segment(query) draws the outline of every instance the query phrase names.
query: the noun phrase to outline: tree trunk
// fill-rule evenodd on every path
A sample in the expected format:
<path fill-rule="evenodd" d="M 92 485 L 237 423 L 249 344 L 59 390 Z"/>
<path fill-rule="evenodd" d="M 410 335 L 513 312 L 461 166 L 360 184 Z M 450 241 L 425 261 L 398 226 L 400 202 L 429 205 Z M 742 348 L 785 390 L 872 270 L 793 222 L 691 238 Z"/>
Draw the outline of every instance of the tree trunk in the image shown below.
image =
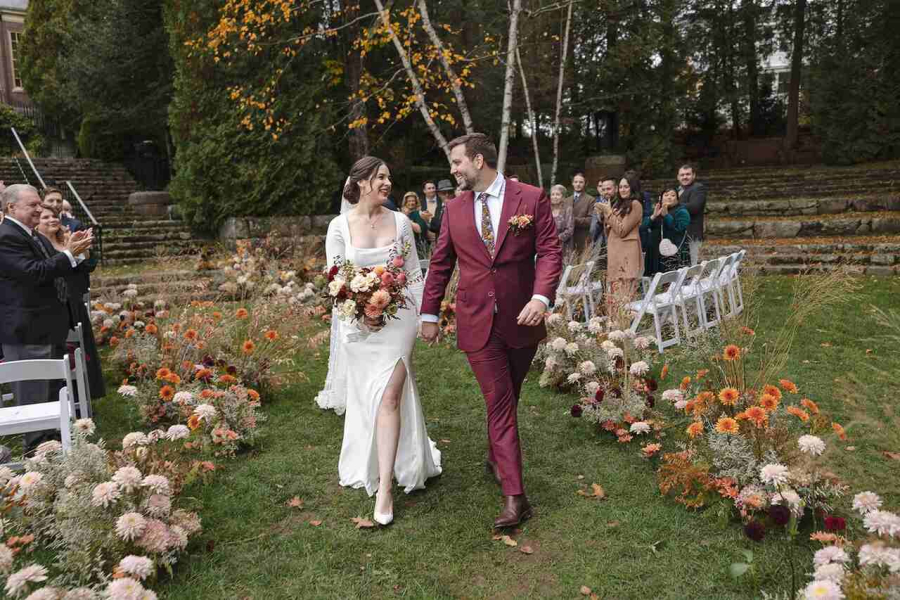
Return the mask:
<path fill-rule="evenodd" d="M 427 7 L 426 0 L 418 0 L 418 6 L 422 19 L 423 26 L 429 37 L 432 43 L 437 49 L 439 53 L 440 59 L 451 86 L 457 105 L 460 111 L 465 129 L 467 134 L 475 132 L 472 120 L 462 88 L 462 80 L 458 77 L 448 59 L 443 45 L 436 31 L 431 23 Z"/>
<path fill-rule="evenodd" d="M 374 0 L 377 9 L 394 45 L 403 65 L 408 78 L 412 86 L 416 105 L 423 117 L 428 128 L 438 145 L 444 152 L 448 160 L 450 155 L 447 142 L 431 115 L 425 102 L 425 92 L 396 33 L 393 28 L 388 11 L 385 10 L 382 0 Z"/>
<path fill-rule="evenodd" d="M 838 0 L 837 3 L 836 26 L 836 36 L 839 41 L 843 40 L 843 31 L 844 9 L 844 0 Z"/>
<path fill-rule="evenodd" d="M 359 49 L 353 44 L 353 40 L 360 39 L 360 26 L 354 13 L 348 11 L 345 18 L 352 19 L 347 32 L 349 50 L 346 71 L 348 82 L 348 86 L 355 99 L 350 107 L 350 116 L 351 122 L 359 122 L 365 115 L 365 102 L 358 97 L 360 90 L 360 83 L 363 71 L 363 58 Z M 351 158 L 354 162 L 369 153 L 368 127 L 364 124 L 354 128 L 350 133 L 349 148 Z M 360 7 L 357 3 L 357 12 Z"/>
<path fill-rule="evenodd" d="M 506 58 L 505 83 L 502 109 L 500 142 L 498 150 L 498 169 L 501 173 L 505 168 L 507 158 L 510 118 L 513 95 L 513 86 L 515 78 L 515 67 L 518 42 L 518 18 L 522 8 L 522 0 L 511 0 L 508 41 L 508 46 Z"/>
<path fill-rule="evenodd" d="M 565 66 L 567 59 L 568 46 L 574 1 L 570 1 L 567 14 L 564 33 L 562 43 L 562 52 L 559 71 L 556 104 L 554 127 L 553 152 L 553 158 L 550 182 L 551 186 L 556 184 L 556 180 L 558 167 L 559 148 L 560 119 L 562 104 L 562 94 L 563 90 Z"/>
<path fill-rule="evenodd" d="M 727 56 L 726 69 L 727 79 L 726 84 L 729 91 L 730 97 L 732 124 L 732 135 L 735 140 L 740 139 L 740 131 L 741 119 L 739 101 L 739 93 L 737 87 L 735 56 L 735 52 L 730 39 L 726 39 L 725 47 L 727 50 Z M 734 32 L 735 28 L 734 13 L 733 9 L 734 5 L 734 0 L 728 0 L 728 21 L 729 31 Z"/>
<path fill-rule="evenodd" d="M 759 93 L 759 69 L 757 55 L 757 9 L 756 0 L 743 0 L 741 7 L 743 14 L 744 36 L 744 47 L 743 52 L 745 61 L 747 93 L 749 98 L 749 126 L 751 136 L 760 135 L 761 121 L 761 110 Z"/>
<path fill-rule="evenodd" d="M 785 148 L 791 151 L 797 147 L 799 138 L 799 98 L 800 80 L 802 68 L 805 21 L 805 16 L 807 0 L 796 0 L 794 18 L 794 35 L 791 62 L 791 75 L 788 96 L 787 131 L 784 142 Z"/>
<path fill-rule="evenodd" d="M 516 56 L 526 103 L 526 107 L 531 126 L 531 135 L 536 166 L 537 180 L 537 187 L 543 187 L 543 181 L 541 164 L 539 151 L 538 134 L 539 130 L 537 120 L 531 104 L 530 95 L 527 84 L 526 76 L 518 48 L 516 50 Z"/>

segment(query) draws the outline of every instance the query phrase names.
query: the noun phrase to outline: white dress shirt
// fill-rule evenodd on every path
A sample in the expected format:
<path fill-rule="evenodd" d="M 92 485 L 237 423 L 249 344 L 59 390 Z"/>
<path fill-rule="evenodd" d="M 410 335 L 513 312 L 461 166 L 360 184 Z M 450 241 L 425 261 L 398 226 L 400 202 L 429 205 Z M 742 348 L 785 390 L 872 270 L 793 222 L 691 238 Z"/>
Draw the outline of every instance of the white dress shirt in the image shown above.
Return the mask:
<path fill-rule="evenodd" d="M 436 194 L 433 198 L 425 198 L 425 209 L 433 216 L 435 215 L 437 210 L 438 198 Z"/>
<path fill-rule="evenodd" d="M 16 219 L 6 214 L 5 218 L 18 226 L 26 232 L 29 237 L 34 237 L 34 233 L 33 229 L 28 227 L 24 224 Z M 63 252 L 68 258 L 73 269 L 77 267 L 80 262 L 84 259 L 83 255 L 78 257 L 82 260 L 77 260 L 68 249 L 63 251 Z"/>
<path fill-rule="evenodd" d="M 482 193 L 487 194 L 485 199 L 490 217 L 495 239 L 499 243 L 499 228 L 505 195 L 506 178 L 499 172 L 490 186 L 483 192 L 475 192 L 474 213 L 476 227 L 479 237 L 483 239 L 482 234 Z M 440 320 L 437 315 L 421 314 L 421 321 L 436 323 Z M 549 307 L 550 301 L 544 296 L 535 293 L 531 299 L 537 299 L 544 303 L 545 307 Z"/>

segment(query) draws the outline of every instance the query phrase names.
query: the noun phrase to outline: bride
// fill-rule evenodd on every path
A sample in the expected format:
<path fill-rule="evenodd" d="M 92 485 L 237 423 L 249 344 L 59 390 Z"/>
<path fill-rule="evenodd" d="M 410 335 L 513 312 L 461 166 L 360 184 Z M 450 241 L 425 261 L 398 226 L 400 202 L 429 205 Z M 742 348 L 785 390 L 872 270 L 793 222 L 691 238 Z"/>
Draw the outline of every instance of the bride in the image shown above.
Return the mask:
<path fill-rule="evenodd" d="M 363 330 L 355 324 L 341 322 L 333 329 L 332 356 L 329 377 L 339 376 L 343 399 L 331 397 L 331 407 L 346 406 L 343 443 L 339 463 L 340 485 L 356 488 L 364 487 L 369 495 L 377 494 L 373 518 L 384 526 L 393 520 L 392 478 L 407 492 L 423 488 L 426 480 L 441 473 L 440 453 L 427 434 L 411 360 L 424 285 L 409 218 L 383 207 L 391 190 L 390 170 L 379 158 L 365 157 L 354 163 L 343 195 L 353 207 L 330 222 L 326 239 L 326 255 L 329 269 L 341 258 L 363 268 L 386 264 L 392 250 L 404 256 L 409 292 L 406 307 L 397 313 L 398 319 L 388 320 L 382 327 L 377 320 L 366 318 Z"/>

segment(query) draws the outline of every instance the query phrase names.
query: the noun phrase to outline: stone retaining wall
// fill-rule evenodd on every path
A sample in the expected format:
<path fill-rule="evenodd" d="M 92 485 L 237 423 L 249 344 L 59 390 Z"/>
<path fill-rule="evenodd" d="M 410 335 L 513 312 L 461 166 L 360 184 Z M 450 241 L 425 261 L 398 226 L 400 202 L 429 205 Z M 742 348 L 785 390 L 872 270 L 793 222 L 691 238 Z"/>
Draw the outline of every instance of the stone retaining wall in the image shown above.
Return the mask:
<path fill-rule="evenodd" d="M 738 239 L 743 238 L 777 238 L 875 235 L 896 233 L 900 232 L 900 218 L 891 216 L 884 217 L 841 218 L 813 221 L 790 220 L 786 221 L 721 221 L 711 220 L 706 222 L 705 235 L 712 238 L 719 237 Z"/>

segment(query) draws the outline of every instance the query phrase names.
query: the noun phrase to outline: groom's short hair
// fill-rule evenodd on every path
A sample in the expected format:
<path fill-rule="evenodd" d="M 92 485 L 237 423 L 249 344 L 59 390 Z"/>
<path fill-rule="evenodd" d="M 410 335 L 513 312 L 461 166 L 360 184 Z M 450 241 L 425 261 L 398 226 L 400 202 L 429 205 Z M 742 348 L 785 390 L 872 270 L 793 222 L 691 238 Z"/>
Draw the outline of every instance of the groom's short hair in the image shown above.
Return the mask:
<path fill-rule="evenodd" d="M 455 138 L 448 143 L 448 151 L 460 145 L 465 147 L 465 154 L 470 160 L 474 160 L 476 155 L 481 154 L 485 163 L 490 169 L 497 169 L 497 163 L 498 155 L 496 146 L 486 134 L 480 133 L 472 133 Z"/>

